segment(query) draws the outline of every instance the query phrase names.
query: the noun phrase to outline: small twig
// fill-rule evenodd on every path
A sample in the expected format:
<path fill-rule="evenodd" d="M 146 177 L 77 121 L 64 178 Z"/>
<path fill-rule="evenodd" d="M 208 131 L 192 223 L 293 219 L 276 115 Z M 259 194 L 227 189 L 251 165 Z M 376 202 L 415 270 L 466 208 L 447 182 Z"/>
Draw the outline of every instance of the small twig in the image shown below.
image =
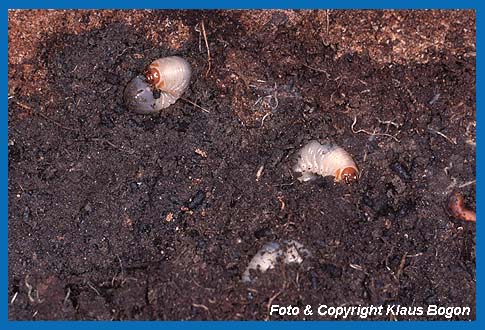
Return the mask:
<path fill-rule="evenodd" d="M 390 120 L 384 120 L 384 121 L 378 118 L 377 119 L 379 123 L 380 124 L 391 125 L 397 128 L 401 127 L 400 126 L 399 124 L 394 122 Z"/>
<path fill-rule="evenodd" d="M 16 292 L 15 293 L 10 302 L 10 304 L 13 304 L 15 301 L 17 297 L 19 292 L 18 291 Z"/>
<path fill-rule="evenodd" d="M 15 101 L 15 104 L 19 105 L 21 107 L 26 110 L 31 111 L 32 111 L 32 107 L 30 107 L 30 106 L 19 101 Z"/>
<path fill-rule="evenodd" d="M 284 201 L 282 196 L 277 196 L 277 198 L 279 201 L 281 205 L 280 209 L 281 211 L 284 210 L 286 205 Z"/>
<path fill-rule="evenodd" d="M 314 71 L 320 72 L 325 74 L 327 79 L 330 79 L 331 75 L 325 70 L 317 68 L 304 64 L 302 65 Z"/>
<path fill-rule="evenodd" d="M 206 306 L 202 304 L 199 304 L 193 303 L 192 306 L 198 308 L 203 308 L 203 309 L 207 311 L 205 312 L 209 312 L 209 308 Z"/>
<path fill-rule="evenodd" d="M 199 47 L 199 52 L 203 51 L 201 49 L 201 35 L 202 37 L 201 30 L 199 28 L 199 24 L 196 24 L 195 28 L 194 26 L 195 31 L 199 33 L 199 43 L 198 41 L 199 46 L 198 49 Z"/>
<path fill-rule="evenodd" d="M 449 162 L 449 166 L 446 166 L 444 169 L 445 174 L 448 175 L 449 175 L 449 171 L 453 168 L 453 163 L 451 162 Z"/>
<path fill-rule="evenodd" d="M 131 149 L 132 150 L 126 150 L 120 147 L 119 147 L 108 140 L 107 139 L 99 138 L 93 138 L 90 140 L 97 142 L 103 142 L 107 144 L 115 149 L 120 151 L 125 152 L 131 155 L 135 153 L 135 151 Z"/>
<path fill-rule="evenodd" d="M 77 129 L 72 128 L 64 126 L 61 124 L 51 119 L 45 115 L 39 112 L 35 113 L 44 119 L 52 123 L 60 128 L 71 131 L 75 132 L 79 132 L 79 130 Z"/>
<path fill-rule="evenodd" d="M 28 276 L 26 276 L 25 280 L 25 284 L 28 290 L 27 295 L 31 303 L 35 302 L 35 300 L 32 296 L 33 286 L 31 285 L 27 282 L 28 280 Z"/>
<path fill-rule="evenodd" d="M 278 108 L 279 102 L 277 95 L 276 89 L 276 85 L 272 95 L 268 95 L 264 97 L 267 98 L 268 98 L 268 102 L 267 102 L 269 106 L 272 110 L 276 110 Z M 272 106 L 272 102 L 271 102 L 274 98 L 274 103 Z"/>
<path fill-rule="evenodd" d="M 274 295 L 268 300 L 268 305 L 267 303 L 268 309 L 269 310 L 272 303 L 277 297 L 283 293 L 286 288 L 284 286 L 284 288 Z"/>
<path fill-rule="evenodd" d="M 189 100 L 185 98 L 181 97 L 180 99 L 181 99 L 186 102 L 192 105 L 197 108 L 198 108 L 207 113 L 210 113 L 210 111 L 204 108 Z"/>
<path fill-rule="evenodd" d="M 441 95 L 442 94 L 438 93 L 429 101 L 429 105 L 433 105 L 440 97 Z"/>
<path fill-rule="evenodd" d="M 447 136 L 443 133 L 432 128 L 428 128 L 428 130 L 441 136 L 451 143 L 456 145 L 457 144 L 456 139 L 453 139 Z"/>
<path fill-rule="evenodd" d="M 264 164 L 260 166 L 256 174 L 256 182 L 258 182 L 263 172 L 265 164 L 264 166 Z"/>
<path fill-rule="evenodd" d="M 111 86 L 109 87 L 108 87 L 100 92 L 102 94 L 106 93 L 108 91 L 113 87 Z"/>
<path fill-rule="evenodd" d="M 268 299 L 267 308 L 267 309 L 269 313 L 272 304 L 274 300 L 286 290 L 286 283 L 285 283 L 282 289 L 274 295 Z M 266 319 L 267 320 L 269 319 L 269 315 Z"/>
<path fill-rule="evenodd" d="M 451 192 L 457 187 L 460 189 L 467 187 L 473 184 L 476 184 L 477 180 L 474 180 L 463 183 L 459 185 L 458 184 L 458 180 L 454 177 L 451 178 L 451 183 L 446 188 L 444 194 L 448 194 Z"/>
<path fill-rule="evenodd" d="M 354 120 L 351 126 L 351 131 L 355 134 L 360 133 L 364 133 L 371 136 L 384 136 L 389 137 L 393 139 L 397 142 L 399 143 L 401 141 L 394 136 L 386 133 L 377 133 L 375 128 L 373 133 L 363 129 L 355 130 L 354 128 L 357 122 L 357 118 L 355 115 Z"/>
<path fill-rule="evenodd" d="M 120 270 L 120 274 L 119 278 L 121 279 L 121 284 L 122 286 L 125 282 L 124 273 L 124 268 L 121 259 L 117 254 L 116 256 L 118 259 Z M 115 281 L 118 280 L 118 275 L 116 275 L 112 278 L 111 285 L 114 286 Z"/>
<path fill-rule="evenodd" d="M 71 294 L 71 290 L 69 286 L 67 289 L 67 292 L 63 302 L 64 306 L 65 305 L 69 298 Z"/>
<path fill-rule="evenodd" d="M 446 191 L 442 193 L 444 194 L 448 194 L 453 191 L 454 187 L 455 188 L 457 184 L 457 179 L 454 177 L 452 177 L 451 180 L 451 182 L 445 190 Z"/>
<path fill-rule="evenodd" d="M 385 133 L 387 133 L 388 132 L 391 125 L 395 127 L 397 129 L 399 129 L 400 125 L 399 124 L 394 122 L 390 120 L 384 120 L 384 121 L 379 118 L 377 118 L 379 124 L 383 124 L 387 126 L 386 127 Z"/>
<path fill-rule="evenodd" d="M 95 291 L 98 296 L 101 296 L 100 292 L 98 291 L 90 281 L 87 281 L 86 284 L 94 291 Z"/>
<path fill-rule="evenodd" d="M 402 257 L 400 263 L 396 272 L 396 278 L 399 279 L 402 272 L 404 268 L 407 255 L 407 251 Z"/>
<path fill-rule="evenodd" d="M 466 143 L 474 147 L 476 147 L 476 141 L 474 132 L 472 132 L 472 130 L 475 131 L 476 129 L 476 122 L 474 121 L 472 122 L 471 122 L 467 125 L 466 130 L 465 136 L 467 137 Z M 473 126 L 473 130 L 472 128 Z"/>
<path fill-rule="evenodd" d="M 116 59 L 117 59 L 123 55 L 124 55 L 127 50 L 134 48 L 135 47 L 128 47 L 124 49 L 124 50 L 117 54 Z"/>
<path fill-rule="evenodd" d="M 473 180 L 462 184 L 458 186 L 460 189 L 465 187 L 476 183 L 476 180 Z"/>
<path fill-rule="evenodd" d="M 362 266 L 361 266 L 357 264 L 349 264 L 349 267 L 356 270 L 360 271 L 365 272 Z"/>
<path fill-rule="evenodd" d="M 406 255 L 406 258 L 413 258 L 418 257 L 423 255 L 423 253 L 422 252 L 412 255 Z"/>
<path fill-rule="evenodd" d="M 253 84 L 249 84 L 248 87 L 251 87 L 257 89 L 258 91 L 263 90 L 265 94 L 266 93 L 270 93 L 270 94 L 263 96 L 259 96 L 255 103 L 252 105 L 251 110 L 253 111 L 255 110 L 257 105 L 260 104 L 258 110 L 261 110 L 262 107 L 270 108 L 273 111 L 277 109 L 279 105 L 278 95 L 277 90 L 277 85 L 275 82 L 274 87 L 267 89 L 269 88 L 263 88 L 259 86 L 257 86 Z M 255 80 L 259 83 L 264 83 L 267 81 L 261 80 Z"/>
<path fill-rule="evenodd" d="M 259 97 L 256 101 L 251 108 L 251 110 L 255 109 L 256 105 L 258 105 L 263 99 L 263 97 Z M 261 105 L 260 108 L 258 109 L 261 109 Z"/>
<path fill-rule="evenodd" d="M 272 114 L 269 112 L 265 114 L 262 119 L 261 123 L 261 127 L 263 127 L 264 123 L 264 120 L 270 115 Z"/>
<path fill-rule="evenodd" d="M 203 19 L 201 22 L 201 26 L 202 32 L 204 39 L 207 51 L 208 60 L 207 58 L 208 64 L 208 68 L 206 74 L 206 78 L 209 73 L 211 68 L 211 58 L 209 46 L 205 29 L 205 25 Z"/>

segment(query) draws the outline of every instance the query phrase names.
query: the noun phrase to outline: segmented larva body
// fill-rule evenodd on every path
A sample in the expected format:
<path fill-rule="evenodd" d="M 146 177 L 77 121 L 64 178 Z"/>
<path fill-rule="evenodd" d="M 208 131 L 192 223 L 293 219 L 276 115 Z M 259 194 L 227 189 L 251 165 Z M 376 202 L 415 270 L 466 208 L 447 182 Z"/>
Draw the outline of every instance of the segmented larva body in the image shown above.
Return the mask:
<path fill-rule="evenodd" d="M 476 213 L 472 210 L 465 207 L 462 195 L 456 191 L 451 193 L 448 199 L 447 204 L 448 211 L 450 215 L 454 217 L 465 221 L 476 222 Z"/>
<path fill-rule="evenodd" d="M 293 240 L 286 240 L 280 243 L 276 242 L 271 242 L 267 243 L 254 255 L 246 269 L 242 275 L 243 282 L 252 282 L 251 270 L 258 271 L 262 273 L 266 272 L 267 270 L 275 268 L 278 263 L 281 262 L 287 264 L 298 264 L 302 263 L 304 259 L 309 257 L 312 255 L 310 251 L 303 246 L 300 242 Z"/>
<path fill-rule="evenodd" d="M 298 179 L 299 181 L 304 182 L 316 178 L 316 175 L 327 176 L 335 176 L 335 182 L 343 181 L 348 184 L 349 184 L 358 179 L 359 171 L 351 156 L 342 148 L 329 142 L 322 144 L 316 141 L 311 141 L 298 152 L 297 164 L 293 168 L 294 171 L 302 174 Z"/>
<path fill-rule="evenodd" d="M 138 76 L 131 80 L 126 87 L 124 93 L 124 99 L 127 106 L 132 111 L 143 114 L 156 113 L 163 109 L 168 107 L 173 104 L 178 100 L 188 87 L 191 75 L 191 69 L 190 65 L 185 59 L 176 56 L 172 56 L 158 59 L 152 62 L 147 69 L 144 76 Z"/>
<path fill-rule="evenodd" d="M 147 80 L 152 86 L 166 94 L 167 99 L 167 103 L 172 104 L 180 97 L 187 88 L 189 84 L 191 75 L 191 68 L 189 63 L 183 58 L 175 56 L 161 58 L 152 62 L 144 73 Z"/>

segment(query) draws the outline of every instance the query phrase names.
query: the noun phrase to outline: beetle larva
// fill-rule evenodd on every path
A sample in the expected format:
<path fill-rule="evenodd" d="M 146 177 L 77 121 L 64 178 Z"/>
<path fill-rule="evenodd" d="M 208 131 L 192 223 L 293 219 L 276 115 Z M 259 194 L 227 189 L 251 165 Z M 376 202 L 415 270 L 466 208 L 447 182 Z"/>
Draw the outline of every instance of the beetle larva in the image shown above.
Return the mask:
<path fill-rule="evenodd" d="M 465 221 L 476 222 L 476 213 L 472 210 L 468 209 L 464 204 L 462 195 L 457 192 L 452 192 L 449 197 L 447 203 L 447 208 L 450 215 L 454 217 Z"/>
<path fill-rule="evenodd" d="M 133 111 L 142 114 L 156 113 L 163 109 L 168 107 L 176 102 L 186 90 L 189 84 L 191 75 L 191 69 L 190 65 L 185 59 L 175 56 L 156 59 L 151 63 L 146 71 L 144 76 L 137 76 L 129 82 L 124 91 L 124 101 L 128 108 Z"/>
<path fill-rule="evenodd" d="M 355 163 L 350 155 L 345 150 L 338 146 L 329 142 L 322 144 L 313 140 L 308 143 L 299 151 L 298 155 L 297 164 L 292 168 L 296 172 L 303 174 L 297 179 L 302 182 L 308 181 L 317 178 L 315 174 L 323 176 L 335 176 L 335 182 L 345 181 L 345 183 L 350 184 L 358 179 L 359 171 Z"/>
<path fill-rule="evenodd" d="M 285 240 L 283 243 L 271 242 L 265 244 L 256 254 L 252 259 L 242 275 L 242 282 L 252 282 L 251 274 L 251 270 L 259 271 L 263 273 L 270 269 L 274 269 L 278 262 L 280 262 L 287 264 L 299 264 L 303 262 L 303 259 L 311 256 L 310 251 L 305 248 L 301 243 L 293 240 Z"/>

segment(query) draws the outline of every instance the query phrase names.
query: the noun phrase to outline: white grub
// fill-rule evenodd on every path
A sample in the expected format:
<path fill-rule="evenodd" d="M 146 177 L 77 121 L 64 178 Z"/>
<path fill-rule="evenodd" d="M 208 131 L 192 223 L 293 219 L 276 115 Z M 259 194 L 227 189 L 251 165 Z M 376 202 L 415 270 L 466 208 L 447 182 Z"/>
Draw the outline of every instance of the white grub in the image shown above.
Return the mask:
<path fill-rule="evenodd" d="M 179 98 L 188 87 L 191 76 L 191 65 L 184 59 L 177 56 L 171 56 L 169 57 L 159 58 L 151 63 L 145 73 L 146 79 L 156 88 L 177 98 Z"/>
<path fill-rule="evenodd" d="M 178 100 L 188 87 L 191 76 L 191 69 L 190 65 L 185 59 L 175 56 L 156 59 L 150 65 L 143 76 L 137 76 L 129 82 L 124 91 L 124 99 L 125 103 L 130 110 L 142 114 L 150 114 L 157 113 L 173 104 Z"/>
<path fill-rule="evenodd" d="M 273 242 L 266 243 L 256 254 L 252 259 L 242 275 L 242 281 L 247 283 L 252 281 L 251 274 L 251 270 L 258 271 L 262 273 L 266 272 L 267 270 L 275 268 L 278 263 L 291 264 L 299 264 L 303 262 L 304 258 L 310 257 L 311 255 L 310 251 L 305 248 L 301 243 L 293 240 L 286 240 L 281 243 Z"/>
<path fill-rule="evenodd" d="M 301 182 L 305 182 L 316 178 L 316 175 L 327 176 L 335 176 L 335 182 L 343 181 L 348 184 L 349 184 L 358 179 L 359 171 L 351 156 L 342 148 L 332 143 L 328 142 L 321 144 L 317 141 L 313 140 L 306 144 L 297 154 L 297 163 L 294 165 L 293 170 L 302 175 L 297 179 Z"/>

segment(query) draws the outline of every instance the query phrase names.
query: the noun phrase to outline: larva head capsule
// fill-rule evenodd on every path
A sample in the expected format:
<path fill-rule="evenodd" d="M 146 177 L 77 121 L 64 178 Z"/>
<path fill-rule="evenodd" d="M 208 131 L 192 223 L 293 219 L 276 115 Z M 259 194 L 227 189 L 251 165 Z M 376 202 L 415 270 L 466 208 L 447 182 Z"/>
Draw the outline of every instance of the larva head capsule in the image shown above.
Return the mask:
<path fill-rule="evenodd" d="M 147 81 L 150 85 L 155 86 L 159 83 L 160 79 L 160 73 L 158 69 L 153 67 L 149 67 L 144 73 L 145 77 Z"/>
<path fill-rule="evenodd" d="M 356 181 L 358 180 L 358 171 L 356 168 L 352 167 L 345 167 L 340 174 L 340 179 L 344 181 L 347 184 L 351 184 Z"/>

